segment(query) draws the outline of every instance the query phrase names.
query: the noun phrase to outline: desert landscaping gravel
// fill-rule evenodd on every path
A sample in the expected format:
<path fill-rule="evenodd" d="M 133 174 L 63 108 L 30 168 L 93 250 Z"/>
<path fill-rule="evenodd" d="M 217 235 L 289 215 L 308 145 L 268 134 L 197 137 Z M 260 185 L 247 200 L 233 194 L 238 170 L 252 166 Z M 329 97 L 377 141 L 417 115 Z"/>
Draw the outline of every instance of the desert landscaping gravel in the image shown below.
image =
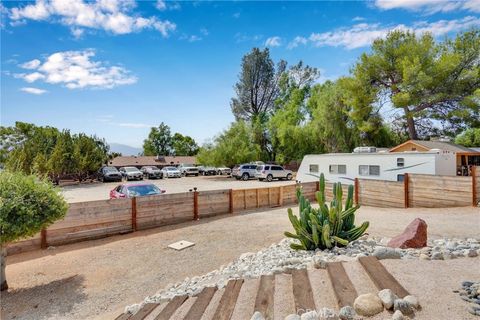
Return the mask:
<path fill-rule="evenodd" d="M 228 266 L 246 252 L 255 253 L 281 241 L 285 230 L 292 230 L 284 208 L 260 212 L 229 215 L 124 235 L 14 255 L 7 258 L 7 277 L 10 288 L 8 293 L 2 294 L 2 319 L 74 319 L 113 318 L 122 312 L 126 306 L 138 303 L 162 290 L 170 284 L 182 282 L 187 278 L 191 279 Z M 444 319 L 447 314 L 453 319 L 473 319 L 473 315 L 467 312 L 465 303 L 454 291 L 462 281 L 480 278 L 480 257 L 464 257 L 450 260 L 396 259 L 381 261 L 410 292 L 420 298 L 423 310 L 417 314 L 417 319 Z M 380 239 L 401 233 L 407 224 L 417 217 L 424 219 L 428 225 L 428 232 L 430 239 L 456 238 L 457 246 L 469 238 L 478 238 L 480 227 L 480 208 L 418 209 L 384 209 L 364 207 L 358 211 L 357 221 L 370 220 L 369 236 Z M 181 240 L 193 241 L 196 245 L 182 251 L 169 250 L 166 245 Z M 355 284 L 363 281 L 355 279 L 355 272 L 351 278 Z M 439 246 L 441 250 L 447 246 L 446 241 Z"/>

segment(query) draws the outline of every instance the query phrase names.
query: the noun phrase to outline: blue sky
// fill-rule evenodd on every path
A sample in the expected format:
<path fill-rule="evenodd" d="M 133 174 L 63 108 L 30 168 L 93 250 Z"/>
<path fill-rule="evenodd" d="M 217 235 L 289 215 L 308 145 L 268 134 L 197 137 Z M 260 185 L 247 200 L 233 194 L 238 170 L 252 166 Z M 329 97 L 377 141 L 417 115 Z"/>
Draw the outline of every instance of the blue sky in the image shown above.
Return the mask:
<path fill-rule="evenodd" d="M 466 29 L 480 26 L 480 2 L 476 0 L 458 2 L 421 0 L 381 0 L 366 2 L 355 1 L 343 2 L 225 2 L 203 1 L 191 2 L 99 0 L 93 3 L 80 0 L 46 0 L 34 2 L 1 2 L 1 125 L 8 126 L 20 121 L 69 129 L 73 132 L 85 132 L 103 137 L 108 141 L 139 147 L 149 132 L 149 127 L 165 122 L 176 132 L 189 135 L 202 143 L 227 127 L 233 119 L 229 104 L 238 75 L 242 56 L 254 47 L 270 47 L 273 60 L 285 59 L 292 65 L 300 60 L 321 70 L 319 82 L 345 75 L 358 56 L 366 51 L 374 38 L 382 37 L 393 28 L 411 29 L 419 33 L 429 31 L 440 39 Z"/>

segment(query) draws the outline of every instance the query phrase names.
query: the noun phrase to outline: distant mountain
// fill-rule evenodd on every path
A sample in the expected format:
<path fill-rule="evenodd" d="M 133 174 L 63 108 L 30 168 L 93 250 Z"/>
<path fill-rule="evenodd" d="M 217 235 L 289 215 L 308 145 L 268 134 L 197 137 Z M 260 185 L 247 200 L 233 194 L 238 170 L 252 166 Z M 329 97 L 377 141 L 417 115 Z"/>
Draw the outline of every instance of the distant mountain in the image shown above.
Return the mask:
<path fill-rule="evenodd" d="M 141 148 L 138 148 L 127 145 L 116 143 L 111 143 L 109 144 L 110 148 L 110 152 L 115 152 L 120 153 L 124 156 L 126 156 L 137 155 L 143 151 Z"/>

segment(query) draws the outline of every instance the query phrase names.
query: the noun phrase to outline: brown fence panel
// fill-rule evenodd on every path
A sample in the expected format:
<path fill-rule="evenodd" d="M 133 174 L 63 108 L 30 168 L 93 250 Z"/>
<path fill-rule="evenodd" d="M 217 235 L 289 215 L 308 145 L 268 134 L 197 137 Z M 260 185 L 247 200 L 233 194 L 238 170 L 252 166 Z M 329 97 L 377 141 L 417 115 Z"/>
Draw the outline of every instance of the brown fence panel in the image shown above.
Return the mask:
<path fill-rule="evenodd" d="M 358 196 L 360 205 L 380 207 L 393 207 L 404 208 L 404 186 L 403 182 L 377 180 L 359 179 L 359 184 Z"/>
<path fill-rule="evenodd" d="M 200 218 L 205 217 L 228 213 L 229 211 L 229 196 L 230 190 L 215 190 L 213 191 L 200 191 L 198 194 L 198 204 L 199 216 Z"/>
<path fill-rule="evenodd" d="M 303 195 L 308 199 L 311 201 L 314 201 L 315 199 L 315 194 L 317 190 L 317 182 L 309 182 L 305 183 L 302 183 L 300 184 L 302 189 Z"/>
<path fill-rule="evenodd" d="M 46 240 L 48 245 L 59 245 L 98 238 L 131 231 L 132 230 L 131 219 L 131 199 L 115 199 L 113 200 L 104 200 L 76 203 L 70 204 L 68 211 L 64 219 L 56 222 L 47 228 L 46 235 Z"/>
<path fill-rule="evenodd" d="M 242 211 L 245 210 L 246 206 L 245 198 L 246 192 L 244 189 L 242 190 L 233 190 L 232 195 L 233 207 L 233 211 L 236 212 Z"/>
<path fill-rule="evenodd" d="M 287 186 L 282 186 L 283 190 L 283 203 L 284 205 L 296 203 L 296 193 L 297 185 L 289 185 Z"/>
<path fill-rule="evenodd" d="M 416 174 L 409 174 L 409 192 L 408 196 L 409 200 L 409 206 L 414 207 L 449 207 L 472 206 L 472 181 L 471 177 L 441 176 L 422 175 Z"/>
<path fill-rule="evenodd" d="M 138 229 L 143 229 L 173 224 L 186 221 L 189 221 L 193 219 L 193 212 L 194 192 L 185 192 L 183 193 L 167 194 L 137 198 L 137 225 Z"/>
<path fill-rule="evenodd" d="M 31 237 L 11 243 L 7 245 L 7 255 L 17 254 L 22 252 L 36 250 L 40 248 L 41 244 L 41 240 L 40 233 L 39 233 Z"/>

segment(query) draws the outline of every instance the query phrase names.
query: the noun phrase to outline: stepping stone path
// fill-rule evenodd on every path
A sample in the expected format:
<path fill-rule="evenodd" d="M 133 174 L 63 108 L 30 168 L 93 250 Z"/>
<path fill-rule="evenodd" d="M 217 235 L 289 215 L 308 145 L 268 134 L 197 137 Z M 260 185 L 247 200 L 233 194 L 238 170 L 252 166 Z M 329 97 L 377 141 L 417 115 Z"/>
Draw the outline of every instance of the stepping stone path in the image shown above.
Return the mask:
<path fill-rule="evenodd" d="M 340 309 L 346 311 L 345 315 L 353 313 L 353 305 L 358 296 L 357 291 L 341 262 L 332 262 L 327 264 L 326 269 L 294 269 L 274 275 L 264 275 L 255 280 L 257 287 L 255 291 L 249 290 L 241 290 L 245 279 L 231 279 L 223 289 L 212 287 L 205 288 L 199 293 L 195 295 L 184 295 L 176 296 L 165 303 L 144 303 L 136 314 L 124 313 L 120 315 L 115 319 L 146 319 L 151 320 L 162 319 L 187 320 L 200 319 L 231 320 L 244 319 L 263 319 L 267 320 L 278 319 L 284 320 L 285 318 L 298 319 L 294 314 L 303 314 L 309 312 L 313 315 L 318 314 L 320 319 L 328 319 L 328 315 Z M 374 285 L 380 290 L 389 289 L 399 298 L 403 298 L 409 295 L 407 291 L 386 269 L 375 257 L 364 257 L 356 261 L 352 261 L 347 263 L 359 263 Z M 333 295 L 335 299 L 328 299 L 312 289 L 311 278 L 319 276 L 329 280 L 321 282 L 322 291 Z M 284 295 L 288 290 L 293 299 L 291 306 L 275 303 L 276 292 L 280 292 Z M 326 301 L 332 301 L 331 309 L 323 308 Z M 291 287 L 285 288 L 285 276 L 290 280 Z M 239 314 L 238 310 L 252 310 L 249 314 Z M 250 307 L 242 304 L 243 303 L 251 303 Z M 308 314 L 300 319 L 307 318 Z M 282 277 L 279 283 L 278 277 Z"/>

